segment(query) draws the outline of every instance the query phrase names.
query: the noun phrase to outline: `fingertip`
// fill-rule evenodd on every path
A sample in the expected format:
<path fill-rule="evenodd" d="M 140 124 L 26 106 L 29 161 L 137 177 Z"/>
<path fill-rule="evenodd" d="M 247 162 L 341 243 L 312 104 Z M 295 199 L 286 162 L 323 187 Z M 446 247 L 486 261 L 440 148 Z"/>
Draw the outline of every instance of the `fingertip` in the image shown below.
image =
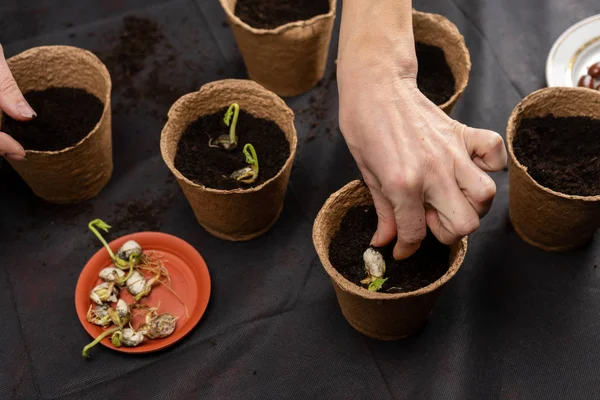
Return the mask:
<path fill-rule="evenodd" d="M 391 234 L 389 228 L 383 228 L 381 221 L 378 225 L 377 231 L 374 234 L 370 244 L 375 247 L 381 247 L 385 246 L 390 243 L 393 239 L 395 235 L 395 227 L 391 230 Z"/>
<path fill-rule="evenodd" d="M 398 242 L 395 246 L 393 252 L 393 256 L 395 260 L 402 260 L 408 258 L 414 254 L 419 248 L 421 244 L 420 242 L 415 244 L 401 244 Z"/>
<path fill-rule="evenodd" d="M 27 160 L 25 156 L 26 155 L 12 154 L 8 153 L 10 154 L 6 154 L 5 157 L 13 161 L 27 161 Z"/>

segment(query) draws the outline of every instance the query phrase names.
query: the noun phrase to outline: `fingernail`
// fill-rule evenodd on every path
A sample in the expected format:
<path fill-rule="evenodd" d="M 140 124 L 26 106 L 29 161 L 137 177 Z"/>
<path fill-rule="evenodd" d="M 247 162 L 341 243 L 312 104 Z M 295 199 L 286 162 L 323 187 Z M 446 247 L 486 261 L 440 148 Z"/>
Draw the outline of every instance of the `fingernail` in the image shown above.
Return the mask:
<path fill-rule="evenodd" d="M 26 157 L 23 156 L 18 154 L 10 153 L 8 153 L 4 156 L 14 161 L 27 161 Z"/>
<path fill-rule="evenodd" d="M 380 232 L 376 231 L 370 243 L 371 246 L 375 245 L 375 243 L 378 243 L 379 233 Z"/>
<path fill-rule="evenodd" d="M 35 118 L 37 115 L 27 102 L 23 100 L 17 104 L 17 110 L 20 114 L 21 115 L 26 118 L 31 119 Z"/>

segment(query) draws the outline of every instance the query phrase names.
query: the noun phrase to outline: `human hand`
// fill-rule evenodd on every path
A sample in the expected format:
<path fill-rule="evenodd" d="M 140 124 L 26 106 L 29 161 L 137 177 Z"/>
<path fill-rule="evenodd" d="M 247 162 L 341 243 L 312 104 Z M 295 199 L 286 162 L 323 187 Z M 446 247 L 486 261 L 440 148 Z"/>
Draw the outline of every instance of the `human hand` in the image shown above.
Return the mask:
<path fill-rule="evenodd" d="M 451 244 L 479 228 L 480 219 L 489 211 L 496 191 L 495 182 L 484 172 L 499 171 L 506 166 L 507 156 L 503 140 L 497 133 L 487 130 L 470 128 L 450 118 L 419 91 L 416 82 L 417 65 L 409 62 L 399 66 L 397 62 L 374 59 L 368 50 L 345 53 L 340 49 L 340 54 L 351 54 L 352 59 L 338 62 L 338 84 L 340 95 L 340 128 L 371 192 L 378 215 L 378 227 L 372 241 L 373 246 L 384 246 L 397 237 L 394 253 L 395 259 L 407 258 L 416 251 L 425 235 L 427 225 L 441 243 Z M 409 54 L 399 59 L 409 60 L 417 59 Z"/>
<path fill-rule="evenodd" d="M 36 117 L 36 114 L 26 101 L 16 83 L 9 69 L 4 56 L 2 47 L 0 44 L 0 109 L 14 119 L 22 121 L 27 121 Z M 0 156 L 4 156 L 10 159 L 20 161 L 25 159 L 26 153 L 21 145 L 9 135 L 0 131 Z"/>

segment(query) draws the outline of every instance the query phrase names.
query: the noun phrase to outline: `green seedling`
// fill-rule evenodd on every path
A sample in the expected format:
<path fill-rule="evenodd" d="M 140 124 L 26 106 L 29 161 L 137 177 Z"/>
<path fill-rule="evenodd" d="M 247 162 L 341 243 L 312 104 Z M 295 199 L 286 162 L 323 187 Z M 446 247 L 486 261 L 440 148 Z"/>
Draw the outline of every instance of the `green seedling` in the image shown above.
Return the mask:
<path fill-rule="evenodd" d="M 232 151 L 237 148 L 238 140 L 236 133 L 237 122 L 239 117 L 239 105 L 236 103 L 232 103 L 226 112 L 223 120 L 225 125 L 229 127 L 229 135 L 222 135 L 215 139 L 210 139 L 209 143 L 209 147 L 213 147 L 220 148 L 227 151 Z"/>
<path fill-rule="evenodd" d="M 105 331 L 100 335 L 92 342 L 86 346 L 84 348 L 82 352 L 82 356 L 86 358 L 90 358 L 89 352 L 91 348 L 98 344 L 99 343 L 105 338 L 112 334 L 113 334 L 121 329 L 119 326 L 115 327 Z"/>
<path fill-rule="evenodd" d="M 383 285 L 388 279 L 389 278 L 379 278 L 369 284 L 368 289 L 369 291 L 374 292 L 380 291 Z"/>
<path fill-rule="evenodd" d="M 230 177 L 238 182 L 242 182 L 247 184 L 251 184 L 255 182 L 258 177 L 259 169 L 258 157 L 254 148 L 253 145 L 248 143 L 244 146 L 243 151 L 246 158 L 246 162 L 250 165 L 232 173 Z"/>
<path fill-rule="evenodd" d="M 101 242 L 108 252 L 116 267 L 122 270 L 128 269 L 129 270 L 127 275 L 114 281 L 121 287 L 129 277 L 133 271 L 133 266 L 138 262 L 142 252 L 141 246 L 133 241 L 126 242 L 119 250 L 116 255 L 114 253 L 99 231 L 102 230 L 107 233 L 111 226 L 100 219 L 95 219 L 88 224 L 88 227 Z"/>

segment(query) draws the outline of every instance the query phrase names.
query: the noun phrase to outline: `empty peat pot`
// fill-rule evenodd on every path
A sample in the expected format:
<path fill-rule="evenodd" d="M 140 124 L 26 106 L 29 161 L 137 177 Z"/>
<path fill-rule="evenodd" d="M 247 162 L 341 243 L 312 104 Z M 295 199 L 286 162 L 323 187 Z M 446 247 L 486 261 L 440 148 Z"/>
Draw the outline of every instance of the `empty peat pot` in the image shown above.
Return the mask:
<path fill-rule="evenodd" d="M 521 123 L 525 118 L 542 117 L 552 114 L 556 117 L 578 117 L 585 116 L 600 120 L 600 92 L 589 89 L 557 87 L 542 89 L 531 94 L 525 98 L 516 106 L 509 120 L 507 131 L 507 140 L 509 155 L 509 213 L 512 224 L 515 230 L 523 240 L 541 249 L 552 251 L 564 251 L 576 248 L 589 242 L 600 225 L 600 195 L 582 196 L 562 193 L 540 185 L 528 172 L 527 167 L 515 156 L 514 143 Z M 597 138 L 600 140 L 600 131 Z"/>
<path fill-rule="evenodd" d="M 280 96 L 294 96 L 306 92 L 316 85 L 323 76 L 325 70 L 333 26 L 336 13 L 336 0 L 329 0 L 329 11 L 306 20 L 291 22 L 272 29 L 261 29 L 253 27 L 239 18 L 235 13 L 237 0 L 219 0 L 226 14 L 228 22 L 232 29 L 247 69 L 249 77 Z"/>
<path fill-rule="evenodd" d="M 367 336 L 382 340 L 397 340 L 419 332 L 426 324 L 444 285 L 455 275 L 461 266 L 467 251 L 467 237 L 463 239 L 451 247 L 449 262 L 450 267 L 443 276 L 429 285 L 412 292 L 396 293 L 372 292 L 349 281 L 332 266 L 329 255 L 330 244 L 334 235 L 340 227 L 341 221 L 350 209 L 356 206 L 372 205 L 373 201 L 368 189 L 361 181 L 353 181 L 329 197 L 316 218 L 313 229 L 313 242 L 322 264 L 332 281 L 342 313 L 351 326 Z"/>
<path fill-rule="evenodd" d="M 250 240 L 268 231 L 276 222 L 282 210 L 284 197 L 288 184 L 297 145 L 297 136 L 294 124 L 294 115 L 281 98 L 253 81 L 229 79 L 214 82 L 204 85 L 199 91 L 185 95 L 175 102 L 168 113 L 168 120 L 161 133 L 161 151 L 164 161 L 177 179 L 199 222 L 208 232 L 217 237 L 228 240 L 237 241 Z M 176 168 L 175 161 L 179 143 L 186 129 L 200 117 L 214 114 L 230 106 L 233 102 L 239 104 L 239 108 L 255 117 L 272 121 L 281 129 L 289 145 L 289 155 L 276 175 L 258 186 L 228 190 L 214 189 L 193 181 Z M 237 126 L 243 136 L 243 127 Z M 223 151 L 218 148 L 213 151 Z"/>
<path fill-rule="evenodd" d="M 470 54 L 466 46 L 463 35 L 459 31 L 455 24 L 443 16 L 438 14 L 426 13 L 413 10 L 413 29 L 415 42 L 433 46 L 440 48 L 444 53 L 447 63 L 451 70 L 455 80 L 455 90 L 453 95 L 444 104 L 438 105 L 442 110 L 449 115 L 466 88 L 468 83 L 471 66 Z"/>
<path fill-rule="evenodd" d="M 109 180 L 113 169 L 111 123 L 111 78 L 105 65 L 91 52 L 71 46 L 43 46 L 30 49 L 9 59 L 8 64 L 18 85 L 23 93 L 34 91 L 41 91 L 51 88 L 71 88 L 82 89 L 99 99 L 103 105 L 101 117 L 90 132 L 77 143 L 66 148 L 55 151 L 30 150 L 25 146 L 27 161 L 8 161 L 36 195 L 47 201 L 57 203 L 76 203 L 95 197 Z"/>

